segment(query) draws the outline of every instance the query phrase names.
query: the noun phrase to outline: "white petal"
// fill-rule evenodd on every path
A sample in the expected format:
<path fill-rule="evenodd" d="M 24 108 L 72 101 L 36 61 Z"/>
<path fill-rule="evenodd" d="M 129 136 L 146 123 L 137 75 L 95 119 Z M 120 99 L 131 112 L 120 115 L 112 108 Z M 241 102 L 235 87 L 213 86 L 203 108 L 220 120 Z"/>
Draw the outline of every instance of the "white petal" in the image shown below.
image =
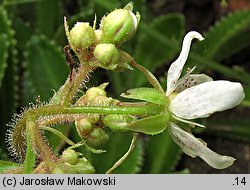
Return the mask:
<path fill-rule="evenodd" d="M 214 80 L 210 77 L 204 74 L 186 74 L 185 76 L 178 80 L 175 90 L 172 92 L 178 93 L 183 91 L 184 90 L 193 86 L 195 86 L 202 83 L 211 81 Z"/>
<path fill-rule="evenodd" d="M 204 118 L 210 116 L 213 112 L 221 111 L 232 108 L 239 104 L 243 100 L 245 96 L 242 85 L 240 83 L 234 82 L 225 81 L 221 80 L 222 81 L 212 81 L 203 83 L 193 87 L 187 89 L 176 95 L 170 103 L 169 110 L 177 116 L 186 119 Z"/>
<path fill-rule="evenodd" d="M 194 158 L 198 156 L 201 158 L 208 164 L 212 167 L 218 169 L 223 169 L 228 167 L 232 165 L 235 160 L 233 157 L 221 155 L 209 149 L 204 142 L 196 138 L 190 133 L 187 132 L 183 130 L 174 123 L 170 123 L 169 130 L 170 134 L 173 139 L 182 149 L 186 154 Z"/>
<path fill-rule="evenodd" d="M 167 82 L 167 90 L 166 94 L 168 95 L 173 91 L 180 76 L 184 65 L 187 59 L 189 53 L 191 42 L 195 38 L 201 41 L 202 40 L 204 39 L 198 32 L 192 31 L 188 33 L 187 33 L 183 40 L 182 49 L 180 54 L 176 61 L 173 62 L 170 67 L 168 71 Z"/>

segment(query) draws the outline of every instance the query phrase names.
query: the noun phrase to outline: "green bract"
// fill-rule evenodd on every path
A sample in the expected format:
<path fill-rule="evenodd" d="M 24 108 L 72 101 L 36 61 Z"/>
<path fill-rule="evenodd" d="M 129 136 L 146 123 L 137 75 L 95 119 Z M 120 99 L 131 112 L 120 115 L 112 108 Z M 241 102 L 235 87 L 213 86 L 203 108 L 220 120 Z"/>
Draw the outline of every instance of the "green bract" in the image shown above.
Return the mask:
<path fill-rule="evenodd" d="M 107 16 L 103 18 L 101 24 L 100 28 L 102 31 L 102 33 L 100 41 L 103 43 L 113 43 L 119 46 L 120 45 L 125 42 L 132 38 L 135 33 L 137 29 L 138 23 L 140 19 L 140 17 L 139 13 L 136 13 L 136 16 L 132 11 L 133 7 L 131 3 L 130 3 L 123 9 L 117 9 L 108 14 Z"/>

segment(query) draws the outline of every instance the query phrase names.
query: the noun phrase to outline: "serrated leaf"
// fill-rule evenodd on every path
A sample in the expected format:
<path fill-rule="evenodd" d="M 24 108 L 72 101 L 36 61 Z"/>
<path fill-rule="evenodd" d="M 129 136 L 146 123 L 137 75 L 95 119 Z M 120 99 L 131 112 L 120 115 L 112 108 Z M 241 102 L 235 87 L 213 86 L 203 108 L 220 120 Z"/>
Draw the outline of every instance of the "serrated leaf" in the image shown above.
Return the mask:
<path fill-rule="evenodd" d="M 6 43 L 8 43 L 8 49 L 7 66 L 4 70 L 4 77 L 2 78 L 0 92 L 0 127 L 1 125 L 0 142 L 2 144 L 4 144 L 4 140 L 6 129 L 6 123 L 11 120 L 10 119 L 13 112 L 16 106 L 16 83 L 16 78 L 17 74 L 16 71 L 16 50 L 14 36 L 14 32 L 12 28 L 12 23 L 8 16 L 6 9 L 2 6 L 0 6 L 0 36 L 5 35 L 3 36 L 7 36 Z M 1 61 L 0 65 L 4 67 L 6 66 L 4 62 L 2 63 Z"/>
<path fill-rule="evenodd" d="M 108 169 L 112 167 L 115 162 L 126 153 L 129 147 L 131 139 L 132 138 L 130 133 L 123 134 L 113 133 L 110 138 L 109 141 L 100 149 L 106 150 L 108 151 L 99 155 L 91 155 L 92 160 L 92 164 L 93 164 L 96 170 L 96 173 L 105 173 Z M 142 164 L 143 158 L 142 160 L 143 152 L 142 147 L 142 143 L 141 139 L 138 139 L 135 148 L 131 154 L 125 162 L 115 170 L 113 171 L 116 173 L 135 173 L 140 171 L 140 167 Z"/>
<path fill-rule="evenodd" d="M 161 134 L 153 136 L 151 136 L 147 145 L 146 146 L 146 155 L 144 167 L 143 172 L 146 173 L 153 173 L 151 174 L 158 173 L 169 173 L 173 171 L 180 158 L 181 154 L 182 153 L 180 149 L 172 139 L 167 131 L 166 131 Z"/>
<path fill-rule="evenodd" d="M 56 45 L 52 43 L 48 39 L 37 36 L 33 36 L 30 40 L 26 49 L 25 63 L 26 63 L 25 67 L 27 71 L 27 79 L 31 84 L 31 89 L 34 90 L 33 93 L 36 96 L 40 95 L 42 100 L 46 100 L 53 95 L 52 90 L 56 90 L 62 85 L 64 80 L 66 80 L 68 69 L 62 51 L 59 51 Z"/>
<path fill-rule="evenodd" d="M 52 37 L 59 24 L 61 24 L 63 16 L 61 9 L 61 1 L 53 0 L 55 1 L 47 0 L 42 0 L 37 3 L 36 6 L 37 21 L 36 22 L 38 31 L 43 34 L 49 37 Z"/>
<path fill-rule="evenodd" d="M 249 46 L 249 39 L 250 41 L 249 31 L 245 31 L 250 25 L 250 11 L 248 10 L 244 10 L 246 11 L 241 11 L 233 13 L 230 14 L 219 21 L 213 26 L 210 28 L 208 32 L 204 35 L 205 39 L 204 44 L 197 44 L 197 51 L 200 52 L 204 51 L 204 45 L 205 43 L 206 53 L 206 57 L 208 57 L 217 60 L 221 60 L 221 59 L 229 56 L 236 52 L 236 50 L 239 51 L 242 47 Z"/>
<path fill-rule="evenodd" d="M 241 118 L 229 119 L 231 118 L 223 119 L 213 119 L 211 118 L 208 120 L 206 125 L 208 126 L 205 130 L 204 132 L 209 134 L 212 135 L 218 136 L 231 139 L 236 140 L 244 141 L 249 143 L 250 141 L 250 132 L 249 125 L 250 121 L 249 117 L 243 117 L 245 118 Z"/>
<path fill-rule="evenodd" d="M 8 16 L 6 11 L 1 5 L 0 8 L 0 46 L 0 86 L 1 88 L 2 81 L 4 76 L 5 70 L 7 67 L 7 60 L 9 48 L 13 36 L 12 34 L 10 21 L 8 18 Z"/>
<path fill-rule="evenodd" d="M 241 70 L 235 71 L 228 67 L 223 65 L 216 61 L 206 57 L 204 52 L 202 53 L 193 52 L 193 50 L 190 51 L 189 57 L 186 64 L 185 63 L 186 67 L 191 67 L 198 66 L 199 63 L 199 67 L 195 70 L 199 70 L 201 68 L 205 69 L 204 68 L 204 67 L 212 69 L 226 76 L 231 78 L 236 79 L 246 84 L 250 84 L 250 75 L 247 71 Z M 143 26 L 144 32 L 151 36 L 155 38 L 156 41 L 160 44 L 164 44 L 168 49 L 169 50 L 176 50 L 177 52 L 178 48 L 177 45 L 173 43 L 170 39 L 166 37 L 155 29 L 146 27 L 147 26 Z M 135 79 L 132 77 L 128 77 L 133 79 L 134 81 L 129 81 L 133 85 L 135 80 L 139 77 Z M 204 49 L 205 48 L 201 49 L 204 50 Z"/>
<path fill-rule="evenodd" d="M 15 36 L 18 42 L 17 45 L 17 49 L 18 47 L 21 51 L 25 48 L 27 41 L 29 41 L 31 36 L 32 36 L 33 31 L 32 30 L 29 25 L 19 18 L 16 18 L 15 23 L 14 21 L 13 25 L 15 32 Z"/>
<path fill-rule="evenodd" d="M 18 163 L 6 161 L 0 160 L 0 174 L 4 173 L 9 170 L 13 170 L 18 169 L 21 167 L 22 167 L 22 165 Z"/>
<path fill-rule="evenodd" d="M 7 62 L 8 52 L 9 45 L 7 35 L 4 34 L 0 34 L 0 88 L 1 86 L 3 77 L 4 77 L 5 70 L 7 66 Z"/>
<path fill-rule="evenodd" d="M 143 141 L 140 137 L 139 139 L 138 137 L 136 145 L 133 151 L 127 160 L 123 163 L 116 169 L 115 169 L 113 173 L 116 174 L 125 174 L 127 173 L 132 174 L 139 173 L 143 164 L 144 158 L 143 159 L 144 153 L 144 148 Z"/>
<path fill-rule="evenodd" d="M 146 68 L 153 72 L 156 68 L 162 65 L 166 60 L 170 60 L 176 55 L 177 51 L 176 49 L 170 49 L 164 44 L 157 41 L 154 36 L 150 35 L 144 32 L 139 37 L 138 44 L 136 48 L 135 55 L 135 59 L 137 63 L 142 65 Z M 140 25 L 144 27 L 141 28 L 142 32 L 147 26 L 147 28 L 155 30 L 169 39 L 172 43 L 178 45 L 181 40 L 184 30 L 184 19 L 182 15 L 178 14 L 169 14 L 157 18 L 147 25 Z M 145 76 L 135 69 L 133 72 L 130 72 L 129 83 L 135 87 L 144 85 L 146 81 Z"/>

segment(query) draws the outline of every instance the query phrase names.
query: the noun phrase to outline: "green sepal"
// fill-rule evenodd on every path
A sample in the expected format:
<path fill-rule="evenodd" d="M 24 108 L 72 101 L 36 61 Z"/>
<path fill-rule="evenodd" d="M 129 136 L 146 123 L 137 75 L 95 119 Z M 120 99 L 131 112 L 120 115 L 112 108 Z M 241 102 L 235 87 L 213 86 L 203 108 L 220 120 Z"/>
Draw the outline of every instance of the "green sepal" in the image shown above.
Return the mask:
<path fill-rule="evenodd" d="M 129 130 L 125 127 L 130 123 L 131 123 L 137 119 L 135 118 L 137 117 L 128 115 L 112 114 L 108 114 L 110 115 L 106 115 L 103 119 L 103 122 L 105 126 L 109 127 L 112 131 L 119 132 L 125 132 Z"/>
<path fill-rule="evenodd" d="M 118 64 L 116 68 L 113 70 L 120 72 L 127 70 L 125 69 L 133 70 L 133 67 L 130 65 L 133 59 L 133 57 L 131 55 L 124 51 L 120 50 L 119 51 L 120 55 L 120 59 Z"/>
<path fill-rule="evenodd" d="M 162 132 L 166 129 L 167 125 L 168 122 L 170 117 L 168 114 L 164 113 L 164 114 L 155 115 L 155 116 L 148 117 L 141 119 L 138 120 L 132 123 L 127 125 L 126 128 L 127 129 L 132 130 L 130 131 L 138 132 L 146 134 L 154 135 Z"/>
<path fill-rule="evenodd" d="M 166 95 L 158 90 L 154 88 L 150 88 L 142 87 L 143 88 L 139 88 L 131 89 L 129 90 L 124 93 L 121 94 L 122 97 L 131 99 L 142 100 L 144 101 L 153 103 L 163 105 L 167 105 L 169 102 Z"/>

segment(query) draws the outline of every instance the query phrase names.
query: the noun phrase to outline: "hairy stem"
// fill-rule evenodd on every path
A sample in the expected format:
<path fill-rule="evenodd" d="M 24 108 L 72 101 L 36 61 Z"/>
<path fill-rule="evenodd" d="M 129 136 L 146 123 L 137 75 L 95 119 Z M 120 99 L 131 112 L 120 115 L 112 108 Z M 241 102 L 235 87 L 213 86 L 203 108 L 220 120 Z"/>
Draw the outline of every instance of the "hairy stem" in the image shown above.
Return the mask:
<path fill-rule="evenodd" d="M 39 154 L 42 158 L 42 160 L 46 162 L 47 166 L 51 169 L 55 167 L 55 161 L 57 161 L 57 157 L 56 157 L 51 149 L 46 142 L 40 131 L 38 127 L 36 126 L 34 129 L 34 131 L 35 139 L 34 139 L 37 150 L 38 148 Z"/>
<path fill-rule="evenodd" d="M 30 117 L 26 123 L 26 143 L 27 145 L 25 158 L 23 174 L 28 174 L 32 173 L 34 165 L 35 165 L 36 157 L 36 155 L 34 151 L 35 149 L 35 140 L 34 131 L 35 123 Z"/>
<path fill-rule="evenodd" d="M 72 75 L 72 81 L 69 76 L 68 78 L 63 86 L 63 89 L 61 93 L 61 105 L 69 105 L 73 103 L 73 99 L 77 93 L 80 88 L 82 88 L 85 83 L 86 82 L 87 82 L 91 72 L 92 72 L 94 68 L 91 67 L 86 64 L 84 65 L 80 64 L 78 71 L 74 71 Z"/>
<path fill-rule="evenodd" d="M 73 118 L 77 115 L 82 114 L 84 117 L 84 114 L 101 114 L 103 115 L 110 114 L 136 115 L 145 117 L 159 114 L 164 111 L 164 107 L 160 105 L 155 104 L 141 103 L 140 104 L 136 103 L 131 103 L 127 106 L 111 106 L 112 107 L 106 106 L 73 106 L 69 107 L 61 105 L 46 105 L 42 107 L 38 108 L 32 108 L 26 111 L 15 125 L 15 127 L 11 134 L 10 140 L 12 148 L 15 152 L 15 154 L 21 161 L 25 158 L 26 146 L 25 147 L 26 141 L 25 136 L 26 122 L 30 116 L 32 117 L 36 123 L 36 137 L 36 141 L 42 141 L 40 142 L 36 142 L 41 149 L 42 152 L 47 151 L 43 149 L 45 147 L 48 149 L 51 155 L 47 157 L 52 157 L 52 152 L 45 142 L 41 134 L 37 125 L 38 120 L 44 117 L 45 121 L 49 116 L 57 115 L 61 115 L 61 121 L 68 121 L 72 116 Z"/>

